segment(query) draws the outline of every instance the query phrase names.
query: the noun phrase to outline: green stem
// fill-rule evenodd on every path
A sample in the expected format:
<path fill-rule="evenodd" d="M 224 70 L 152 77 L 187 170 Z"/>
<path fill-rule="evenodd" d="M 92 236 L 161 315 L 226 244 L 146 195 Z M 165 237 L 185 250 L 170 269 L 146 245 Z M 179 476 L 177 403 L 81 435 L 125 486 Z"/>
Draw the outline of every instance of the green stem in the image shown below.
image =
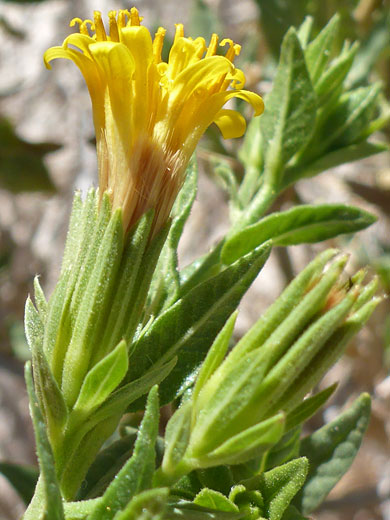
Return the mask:
<path fill-rule="evenodd" d="M 243 211 L 230 230 L 229 235 L 232 235 L 248 226 L 257 222 L 269 208 L 276 198 L 279 192 L 275 187 L 269 184 L 265 183 L 258 192 L 245 211 Z"/>
<path fill-rule="evenodd" d="M 44 511 L 45 506 L 44 491 L 44 484 L 42 475 L 40 475 L 37 483 L 33 497 L 30 503 L 21 520 L 35 520 L 40 519 Z"/>

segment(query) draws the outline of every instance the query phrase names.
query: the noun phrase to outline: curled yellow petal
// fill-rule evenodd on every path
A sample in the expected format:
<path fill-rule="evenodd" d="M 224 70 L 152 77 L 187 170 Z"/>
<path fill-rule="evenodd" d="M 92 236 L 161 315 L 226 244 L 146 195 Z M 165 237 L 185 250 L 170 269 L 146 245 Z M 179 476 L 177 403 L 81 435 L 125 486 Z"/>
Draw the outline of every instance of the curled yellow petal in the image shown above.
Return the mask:
<path fill-rule="evenodd" d="M 217 113 L 214 122 L 219 128 L 222 134 L 225 139 L 232 138 L 236 138 L 240 137 L 245 133 L 246 127 L 246 122 L 244 117 L 238 112 L 234 110 L 222 109 Z"/>

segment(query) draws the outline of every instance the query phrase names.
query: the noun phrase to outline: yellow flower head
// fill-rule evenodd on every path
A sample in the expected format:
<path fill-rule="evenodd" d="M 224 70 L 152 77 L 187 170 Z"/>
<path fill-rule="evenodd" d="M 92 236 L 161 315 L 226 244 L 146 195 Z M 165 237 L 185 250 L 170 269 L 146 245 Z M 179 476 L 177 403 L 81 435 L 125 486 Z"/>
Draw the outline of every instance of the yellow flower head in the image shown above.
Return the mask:
<path fill-rule="evenodd" d="M 237 97 L 245 100 L 253 106 L 256 116 L 263 112 L 263 102 L 260 96 L 242 89 L 245 79 L 243 72 L 233 66 L 233 60 L 241 47 L 226 38 L 219 45 L 228 47 L 225 56 L 216 55 L 219 37 L 214 34 L 208 46 L 203 38 L 184 38 L 183 24 L 177 24 L 175 38 L 166 64 L 161 58 L 165 29 L 159 27 L 153 40 L 147 28 L 143 27 L 137 9 L 108 12 L 109 32 L 105 30 L 100 12 L 95 11 L 93 21 L 76 18 L 69 25 L 79 25 L 79 33 L 68 35 L 62 46 L 49 48 L 44 55 L 45 65 L 50 68 L 49 62 L 57 57 L 71 59 L 82 72 L 91 96 L 97 143 L 100 193 L 108 190 L 114 208 L 122 207 L 125 228 L 130 228 L 144 212 L 151 208 L 155 210 L 154 230 L 158 230 L 169 217 L 172 205 L 182 184 L 186 167 L 199 139 L 211 123 L 217 123 L 224 138 L 239 137 L 245 132 L 245 119 L 236 111 L 222 108 L 229 99 Z"/>

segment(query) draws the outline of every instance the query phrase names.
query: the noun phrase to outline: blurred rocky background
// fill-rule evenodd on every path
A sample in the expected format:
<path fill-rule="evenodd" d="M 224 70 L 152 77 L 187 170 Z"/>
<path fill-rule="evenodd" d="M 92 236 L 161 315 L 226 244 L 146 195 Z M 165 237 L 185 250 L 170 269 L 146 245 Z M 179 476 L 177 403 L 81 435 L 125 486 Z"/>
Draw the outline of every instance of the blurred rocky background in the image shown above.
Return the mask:
<path fill-rule="evenodd" d="M 29 356 L 23 333 L 23 310 L 26 296 L 32 289 L 33 278 L 38 272 L 44 288 L 49 295 L 57 279 L 73 193 L 97 182 L 90 102 L 82 77 L 74 65 L 64 60 L 56 61 L 51 72 L 44 69 L 42 54 L 51 45 L 59 45 L 70 31 L 68 23 L 73 17 L 90 18 L 95 8 L 104 12 L 131 6 L 115 0 L 45 0 L 38 2 L 0 0 L 0 435 L 0 462 L 35 464 L 33 438 L 23 377 L 23 363 Z M 307 13 L 313 15 L 317 32 L 337 10 L 343 18 L 341 39 L 360 39 L 361 46 L 353 72 L 356 78 L 370 76 L 383 81 L 386 97 L 390 98 L 390 0 L 163 0 L 134 0 L 149 28 L 166 27 L 172 37 L 175 22 L 184 22 L 187 36 L 209 36 L 213 31 L 233 38 L 244 46 L 238 64 L 246 72 L 248 88 L 263 94 L 269 90 L 283 34 L 290 25 L 299 25 Z M 385 300 L 365 329 L 349 347 L 346 355 L 327 376 L 323 384 L 340 381 L 338 391 L 325 412 L 316 416 L 307 427 L 313 429 L 332 418 L 362 391 L 369 391 L 373 398 L 372 420 L 362 448 L 352 468 L 333 491 L 316 517 L 321 520 L 390 520 L 390 324 L 389 301 Z M 369 264 L 371 273 L 380 273 L 382 294 L 390 292 L 390 155 L 385 153 L 359 163 L 348 164 L 309 180 L 302 181 L 285 193 L 277 203 L 278 207 L 288 207 L 295 203 L 350 202 L 378 215 L 379 222 L 361 234 L 324 244 L 274 250 L 268 264 L 243 301 L 236 333 L 238 337 L 253 323 L 294 275 L 319 251 L 331 245 L 351 252 L 350 272 L 363 265 Z M 198 194 L 181 247 L 181 261 L 184 265 L 207 250 L 226 230 L 228 213 L 225 194 L 213 177 L 212 163 L 215 156 L 226 151 L 215 131 L 211 128 L 197 152 L 201 171 Z M 4 478 L 0 476 L 0 520 L 18 519 L 24 510 L 23 503 Z M 226 144 L 235 168 L 240 169 L 233 152 L 239 143 Z M 389 140 L 388 130 L 380 139 Z"/>

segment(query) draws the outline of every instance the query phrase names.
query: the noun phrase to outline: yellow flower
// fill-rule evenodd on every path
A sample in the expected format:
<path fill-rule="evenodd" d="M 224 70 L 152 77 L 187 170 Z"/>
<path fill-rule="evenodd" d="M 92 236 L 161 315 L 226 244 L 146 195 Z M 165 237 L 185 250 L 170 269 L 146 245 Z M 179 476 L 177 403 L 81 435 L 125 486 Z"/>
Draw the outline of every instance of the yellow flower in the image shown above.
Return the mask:
<path fill-rule="evenodd" d="M 182 184 L 188 162 L 199 140 L 206 129 L 213 122 L 218 125 L 224 138 L 239 137 L 245 132 L 245 119 L 236 111 L 222 108 L 229 99 L 236 97 L 243 99 L 253 106 L 255 115 L 260 115 L 264 108 L 261 96 L 242 89 L 245 81 L 244 73 L 233 65 L 234 56 L 239 54 L 240 46 L 225 38 L 219 46 L 228 46 L 225 56 L 216 55 L 219 37 L 213 33 L 208 48 L 203 38 L 184 38 L 183 24 L 177 24 L 175 38 L 166 64 L 161 58 L 165 29 L 159 27 L 153 40 L 148 29 L 140 25 L 141 19 L 136 8 L 132 10 L 109 11 L 109 35 L 105 30 L 100 12 L 95 11 L 93 21 L 76 18 L 69 25 L 79 25 L 79 33 L 68 35 L 62 46 L 49 48 L 44 55 L 45 65 L 50 68 L 49 62 L 56 58 L 68 58 L 78 66 L 84 77 L 91 96 L 97 143 L 100 194 L 108 190 L 114 208 L 122 207 L 125 228 L 129 229 L 145 211 L 151 208 L 155 210 L 154 230 L 158 230 L 169 217 L 172 205 Z"/>

